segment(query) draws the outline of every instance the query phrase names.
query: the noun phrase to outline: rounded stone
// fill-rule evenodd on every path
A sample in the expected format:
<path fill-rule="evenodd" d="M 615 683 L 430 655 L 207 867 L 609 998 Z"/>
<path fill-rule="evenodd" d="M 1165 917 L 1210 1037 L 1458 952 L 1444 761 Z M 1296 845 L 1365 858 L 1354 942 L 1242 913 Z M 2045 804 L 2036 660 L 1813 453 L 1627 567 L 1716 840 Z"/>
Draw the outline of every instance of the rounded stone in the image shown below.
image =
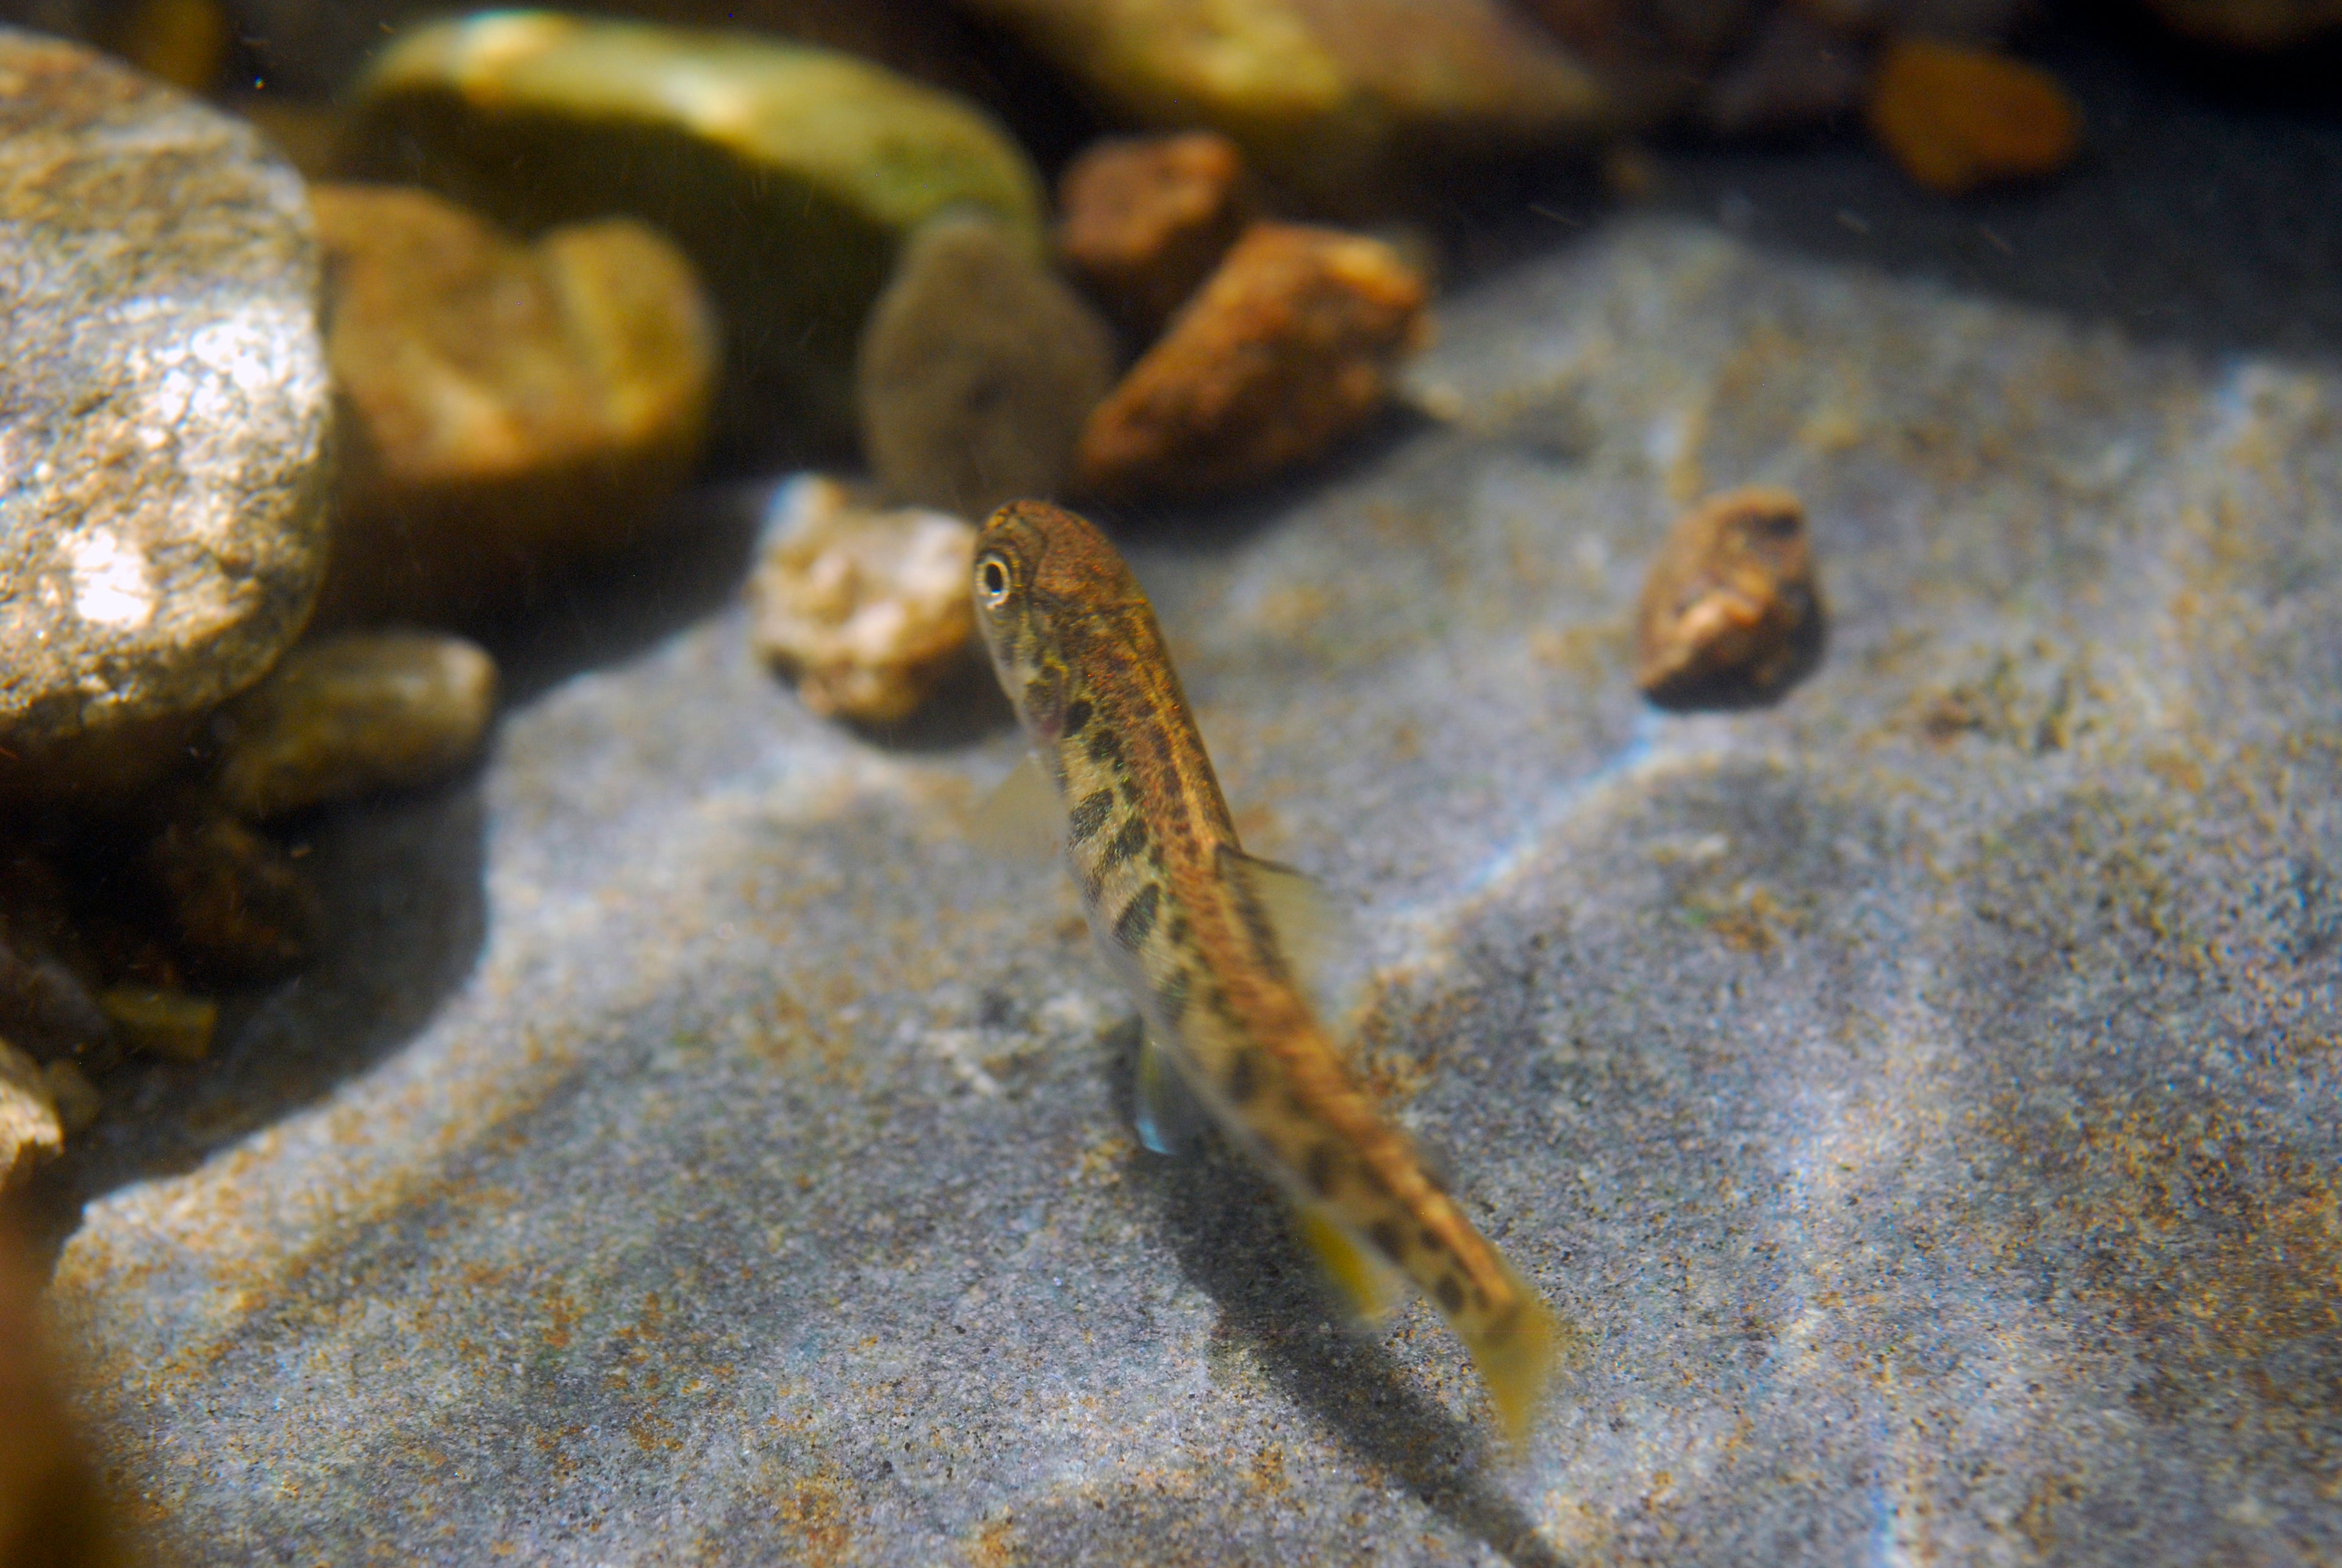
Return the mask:
<path fill-rule="evenodd" d="M 427 784 L 459 768 L 476 753 L 495 712 L 497 668 L 489 654 L 460 637 L 396 630 L 313 639 L 293 651 L 270 676 L 222 712 L 214 726 L 225 737 L 215 787 L 223 804 L 246 819 L 264 820 L 377 791 Z"/>
<path fill-rule="evenodd" d="M 1025 251 L 1013 233 L 983 215 L 954 214 L 925 226 L 907 245 L 895 276 L 871 313 L 859 354 L 857 391 L 866 458 L 893 498 L 977 519 L 1012 499 L 1055 496 L 1068 475 L 1085 421 L 1113 383 L 1114 352 L 1111 332 L 1096 312 Z"/>
<path fill-rule="evenodd" d="M 766 661 L 795 674 L 801 701 L 816 714 L 871 725 L 897 724 L 917 712 L 966 655 L 976 630 L 967 585 L 976 530 L 956 517 L 916 508 L 882 511 L 865 506 L 837 482 L 808 474 L 788 483 L 774 498 L 750 590 L 753 644 Z"/>
<path fill-rule="evenodd" d="M 729 452 L 765 453 L 846 435 L 853 429 L 853 360 L 863 317 L 886 282 L 903 240 L 923 222 L 954 206 L 981 207 L 1012 227 L 1037 257 L 1045 198 L 1037 171 L 1001 125 L 978 107 L 845 54 L 749 36 L 523 11 L 495 11 L 425 25 L 398 37 L 356 86 L 349 150 L 360 177 L 428 186 L 531 238 L 551 225 L 624 215 L 652 224 L 683 245 L 717 303 L 726 333 L 716 444 Z"/>
<path fill-rule="evenodd" d="M 625 218 L 558 227 L 527 246 L 504 236 L 475 215 L 419 189 L 320 185 L 311 194 L 327 268 L 327 348 L 336 390 L 342 468 L 332 559 L 319 608 L 320 622 L 485 622 L 508 611 L 568 568 L 643 539 L 662 522 L 658 503 L 687 476 L 703 447 L 717 375 L 717 326 L 689 260 L 655 230 Z"/>
<path fill-rule="evenodd" d="M 329 401 L 315 318 L 316 253 L 301 180 L 246 126 L 87 51 L 22 31 L 0 28 L 0 794 L 133 788 L 159 769 L 195 719 L 265 673 L 305 623 L 324 564 Z"/>

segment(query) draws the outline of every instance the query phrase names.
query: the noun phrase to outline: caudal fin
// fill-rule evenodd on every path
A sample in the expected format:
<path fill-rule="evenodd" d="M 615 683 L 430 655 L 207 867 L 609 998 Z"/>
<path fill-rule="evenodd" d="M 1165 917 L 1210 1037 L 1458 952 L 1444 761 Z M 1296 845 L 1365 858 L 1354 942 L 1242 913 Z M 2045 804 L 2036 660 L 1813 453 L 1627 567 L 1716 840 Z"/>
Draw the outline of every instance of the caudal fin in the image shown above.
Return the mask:
<path fill-rule="evenodd" d="M 1461 1333 L 1486 1384 L 1505 1441 L 1516 1454 L 1525 1447 L 1554 1369 L 1563 1349 L 1566 1329 L 1552 1311 L 1526 1282 L 1515 1281 L 1518 1293 L 1514 1310 Z"/>

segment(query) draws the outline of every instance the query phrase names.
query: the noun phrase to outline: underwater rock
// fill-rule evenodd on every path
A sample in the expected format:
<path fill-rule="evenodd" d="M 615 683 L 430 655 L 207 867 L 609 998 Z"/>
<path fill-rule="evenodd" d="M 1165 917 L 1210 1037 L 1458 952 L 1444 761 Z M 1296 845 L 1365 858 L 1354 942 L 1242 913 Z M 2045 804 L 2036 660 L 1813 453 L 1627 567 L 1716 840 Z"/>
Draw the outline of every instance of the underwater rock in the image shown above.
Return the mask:
<path fill-rule="evenodd" d="M 55 1104 L 62 1130 L 68 1139 L 85 1131 L 98 1120 L 104 1110 L 104 1097 L 80 1067 L 71 1059 L 58 1059 L 43 1064 L 43 1078 Z"/>
<path fill-rule="evenodd" d="M 791 481 L 774 498 L 750 590 L 754 644 L 764 657 L 795 674 L 800 699 L 816 714 L 876 725 L 910 717 L 965 656 L 975 630 L 968 587 L 976 529 L 957 517 L 916 508 L 881 511 L 862 506 L 836 481 L 808 474 Z"/>
<path fill-rule="evenodd" d="M 315 893 L 292 860 L 275 844 L 228 816 L 192 808 L 166 824 L 146 849 L 147 868 L 165 898 L 174 937 L 180 951 L 207 974 L 230 982 L 276 978 L 301 965 L 312 949 L 322 915 Z"/>
<path fill-rule="evenodd" d="M 1377 413 L 1387 396 L 1392 365 L 1427 337 L 1426 289 L 1390 247 L 1375 239 L 1323 229 L 1261 222 L 1249 230 L 1166 330 L 1091 416 L 1081 440 L 1076 484 L 1086 495 L 1115 500 L 1205 494 L 1233 490 L 1320 455 Z"/>
<path fill-rule="evenodd" d="M 1820 125 L 1860 105 L 1869 67 L 1867 46 L 1820 23 L 1804 5 L 1789 4 L 1774 10 L 1745 51 L 1724 65 L 1700 91 L 1699 115 L 1709 128 L 1725 136 L 1768 135 Z"/>
<path fill-rule="evenodd" d="M 429 25 L 393 41 L 357 86 L 351 135 L 351 165 L 365 177 L 431 186 L 527 235 L 558 223 L 624 214 L 651 224 L 684 245 L 717 301 L 725 332 L 719 440 L 749 451 L 841 439 L 852 431 L 854 355 L 865 312 L 884 285 L 899 245 L 920 223 L 956 205 L 991 212 L 1037 257 L 1043 198 L 1039 177 L 1017 145 L 981 110 L 847 55 L 734 35 L 510 10 Z"/>
<path fill-rule="evenodd" d="M 216 83 L 234 39 L 234 25 L 219 0 L 137 0 L 133 4 L 115 9 L 115 21 L 104 41 L 138 70 L 191 94 L 207 93 Z"/>
<path fill-rule="evenodd" d="M 0 324 L 0 794 L 131 792 L 165 766 L 199 715 L 261 674 L 302 628 L 325 564 L 328 387 L 314 317 L 318 266 L 301 181 L 247 126 L 118 65 L 69 45 L 0 26 L 0 274 L 8 279 Z"/>
<path fill-rule="evenodd" d="M 1061 175 L 1055 245 L 1060 263 L 1086 285 L 1137 344 L 1148 344 L 1216 266 L 1259 212 L 1239 147 L 1226 136 L 1212 132 L 1191 132 L 1172 136 L 1106 138 L 1086 149 Z"/>
<path fill-rule="evenodd" d="M 904 247 L 895 276 L 870 313 L 858 357 L 857 396 L 866 458 L 889 498 L 979 518 L 1012 498 L 1056 496 L 1071 469 L 1084 422 L 1111 385 L 1115 366 L 1112 334 L 1094 310 L 1036 259 L 1009 229 L 981 215 L 951 214 L 925 225 Z"/>
<path fill-rule="evenodd" d="M 0 1197 L 22 1184 L 34 1169 L 63 1152 L 65 1136 L 55 1099 L 41 1064 L 4 1041 L 0 1041 Z"/>
<path fill-rule="evenodd" d="M 74 972 L 56 958 L 38 949 L 19 949 L 12 933 L 0 937 L 0 1036 L 14 1041 L 45 1061 L 102 1046 L 110 1031 L 103 1013 Z"/>
<path fill-rule="evenodd" d="M 1795 494 L 1777 489 L 1746 488 L 1710 496 L 1680 518 L 1670 529 L 1648 571 L 1639 602 L 1636 686 L 1659 701 L 1675 701 L 1729 679 L 1758 694 L 1774 690 L 1795 667 L 1817 605 L 1805 511 Z"/>
<path fill-rule="evenodd" d="M 2054 75 L 1997 53 L 1907 37 L 1887 46 L 1872 84 L 1867 119 L 1874 135 L 1912 179 L 1931 189 L 1955 195 L 1987 184 L 2052 175 L 2070 162 L 2080 143 L 2079 114 Z"/>
<path fill-rule="evenodd" d="M 704 443 L 717 369 L 716 329 L 687 259 L 653 230 L 623 218 L 555 228 L 526 247 L 501 236 L 475 216 L 422 190 L 325 185 L 312 193 L 329 282 L 327 345 L 340 414 L 344 472 L 321 616 L 338 621 L 472 619 L 520 599 L 548 574 L 639 539 L 657 517 L 656 504 L 691 471 Z"/>
<path fill-rule="evenodd" d="M 223 710 L 212 725 L 222 752 L 213 787 L 225 809 L 256 822 L 373 792 L 428 784 L 458 769 L 475 755 L 494 714 L 496 689 L 495 661 L 477 645 L 458 637 L 424 633 L 392 631 L 334 634 L 298 644 L 270 675 Z"/>
<path fill-rule="evenodd" d="M 0 847 L 0 1036 L 44 1061 L 104 1048 L 109 1026 L 83 980 L 88 964 L 68 907 L 72 896 L 65 880 L 46 860 L 22 846 Z"/>
<path fill-rule="evenodd" d="M 1335 212 L 1356 212 L 1448 159 L 1554 148 L 1587 138 L 1606 125 L 1610 109 L 1595 80 L 1551 40 L 1498 0 L 1256 0 L 1240 6 L 1206 0 L 965 0 L 968 9 L 1009 29 L 1060 67 L 1121 120 L 1173 130 L 1206 126 L 1233 136 L 1262 172 Z"/>
<path fill-rule="evenodd" d="M 170 1061 L 185 1063 L 202 1061 L 210 1052 L 219 1018 L 218 1004 L 210 999 L 157 987 L 124 985 L 110 988 L 98 998 L 123 1044 L 135 1050 Z"/>
<path fill-rule="evenodd" d="M 2227 48 L 2263 51 L 2281 50 L 2303 44 L 2342 26 L 2342 0 L 2147 0 L 2149 8 L 2174 32 Z"/>

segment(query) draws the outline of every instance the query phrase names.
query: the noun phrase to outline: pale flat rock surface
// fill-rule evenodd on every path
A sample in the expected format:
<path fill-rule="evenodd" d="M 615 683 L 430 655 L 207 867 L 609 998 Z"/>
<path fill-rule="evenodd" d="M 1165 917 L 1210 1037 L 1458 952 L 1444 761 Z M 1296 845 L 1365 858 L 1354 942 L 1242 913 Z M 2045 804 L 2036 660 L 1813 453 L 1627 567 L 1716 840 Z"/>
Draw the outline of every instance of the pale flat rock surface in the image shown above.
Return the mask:
<path fill-rule="evenodd" d="M 1136 548 L 1251 847 L 1314 870 L 1358 902 L 1372 987 L 1366 1059 L 1485 1227 L 1590 1337 L 1525 1462 L 1498 1463 L 1462 1351 L 1421 1306 L 1363 1339 L 1336 1331 L 1265 1190 L 1224 1163 L 1156 1161 L 1128 1134 L 1128 1011 L 1080 938 L 1062 873 L 984 862 L 964 831 L 1015 743 L 973 724 L 891 751 L 812 719 L 754 663 L 742 610 L 715 613 L 522 701 L 477 788 L 356 819 L 319 842 L 343 946 L 260 1008 L 175 1112 L 116 1117 L 79 1157 L 94 1201 L 56 1274 L 88 1420 L 166 1554 L 192 1560 L 1006 1563 L 2313 1562 L 2342 1553 L 2342 382 L 2251 358 L 2215 364 L 2032 314 L 1747 249 L 1706 228 L 1627 221 L 1453 300 L 1413 395 L 1442 411 L 1304 490 Z M 1830 623 L 1819 667 L 1774 707 L 1667 716 L 1632 694 L 1629 622 L 1643 569 L 1675 512 L 1702 490 L 1757 482 L 1804 496 Z"/>
<path fill-rule="evenodd" d="M 324 566 L 328 394 L 315 321 L 318 260 L 302 182 L 250 127 L 100 55 L 33 34 L 0 26 L 0 742 L 45 787 L 140 772 L 145 735 L 196 715 L 263 674 L 305 621 Z"/>

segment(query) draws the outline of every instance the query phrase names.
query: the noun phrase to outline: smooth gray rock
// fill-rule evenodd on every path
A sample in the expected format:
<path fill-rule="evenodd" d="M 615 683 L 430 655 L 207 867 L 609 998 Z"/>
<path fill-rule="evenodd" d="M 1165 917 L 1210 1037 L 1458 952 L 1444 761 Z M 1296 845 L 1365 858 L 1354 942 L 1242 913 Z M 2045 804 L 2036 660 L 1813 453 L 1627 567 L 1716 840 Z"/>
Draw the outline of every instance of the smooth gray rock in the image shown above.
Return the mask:
<path fill-rule="evenodd" d="M 328 394 L 315 313 L 318 263 L 300 179 L 247 125 L 76 45 L 0 27 L 0 792 L 132 784 L 169 752 L 191 720 L 263 674 L 305 624 L 324 565 Z"/>
<path fill-rule="evenodd" d="M 82 1364 L 82 1409 L 166 1552 L 195 1561 L 306 1558 L 937 1562 L 2312 1562 L 2342 1551 L 2342 1223 L 2337 1217 L 2342 713 L 2342 381 L 2247 359 L 2215 366 L 2028 313 L 1759 254 L 1698 228 L 1631 222 L 1456 300 L 1414 395 L 1445 415 L 1296 495 L 1136 550 L 1251 848 L 1314 869 L 1362 906 L 1366 1063 L 1493 1237 L 1591 1336 L 1525 1463 L 1496 1462 L 1464 1353 L 1421 1306 L 1370 1337 L 1337 1332 L 1264 1187 L 1224 1160 L 1156 1161 L 1128 1135 L 1129 1011 L 1085 945 L 1062 873 L 986 864 L 963 840 L 973 802 L 1015 754 L 1008 734 L 887 750 L 813 720 L 756 668 L 734 609 L 521 703 L 476 794 L 400 805 L 326 835 L 315 860 L 353 935 L 250 1019 L 211 1074 L 98 1129 L 77 1159 L 100 1198 L 65 1250 L 53 1293 Z M 1677 507 L 1705 488 L 1761 481 L 1805 497 L 1831 625 L 1820 665 L 1769 708 L 1661 715 L 1632 694 L 1628 624 L 1642 570 Z"/>

